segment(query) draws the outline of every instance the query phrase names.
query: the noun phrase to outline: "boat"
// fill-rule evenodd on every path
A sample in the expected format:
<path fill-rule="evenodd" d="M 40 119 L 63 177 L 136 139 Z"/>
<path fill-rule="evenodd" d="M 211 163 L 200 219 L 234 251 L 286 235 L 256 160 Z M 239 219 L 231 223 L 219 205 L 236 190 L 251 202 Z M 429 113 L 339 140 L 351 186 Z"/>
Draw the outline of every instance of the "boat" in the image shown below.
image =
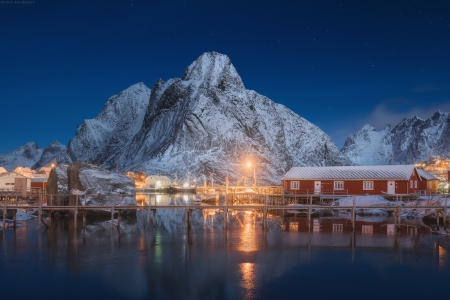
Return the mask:
<path fill-rule="evenodd" d="M 420 197 L 420 193 L 419 192 L 406 194 L 389 194 L 385 192 L 382 191 L 381 193 L 383 197 L 387 200 L 414 200 Z"/>
<path fill-rule="evenodd" d="M 170 188 L 172 193 L 196 193 L 196 185 L 192 185 L 190 181 L 190 174 L 188 174 L 187 182 L 186 180 L 181 186 L 178 182 L 178 178 L 176 174 L 175 176 L 175 179 Z"/>

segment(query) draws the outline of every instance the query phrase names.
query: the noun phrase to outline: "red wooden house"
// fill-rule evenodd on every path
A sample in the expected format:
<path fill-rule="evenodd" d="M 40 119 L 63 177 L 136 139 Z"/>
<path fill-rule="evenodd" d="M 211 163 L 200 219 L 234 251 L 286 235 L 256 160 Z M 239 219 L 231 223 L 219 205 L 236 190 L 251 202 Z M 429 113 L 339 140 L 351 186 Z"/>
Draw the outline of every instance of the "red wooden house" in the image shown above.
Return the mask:
<path fill-rule="evenodd" d="M 393 194 L 407 194 L 414 193 L 420 190 L 420 185 L 421 179 L 414 165 L 383 165 L 381 166 L 337 166 L 315 167 L 293 167 L 282 177 L 282 184 L 285 191 L 295 194 L 309 194 L 342 195 L 346 194 L 353 195 L 381 195 L 382 193 Z"/>
<path fill-rule="evenodd" d="M 421 178 L 420 187 L 421 192 L 424 194 L 434 194 L 438 192 L 438 187 L 439 179 L 434 176 L 431 174 L 421 169 L 417 169 L 418 173 Z"/>

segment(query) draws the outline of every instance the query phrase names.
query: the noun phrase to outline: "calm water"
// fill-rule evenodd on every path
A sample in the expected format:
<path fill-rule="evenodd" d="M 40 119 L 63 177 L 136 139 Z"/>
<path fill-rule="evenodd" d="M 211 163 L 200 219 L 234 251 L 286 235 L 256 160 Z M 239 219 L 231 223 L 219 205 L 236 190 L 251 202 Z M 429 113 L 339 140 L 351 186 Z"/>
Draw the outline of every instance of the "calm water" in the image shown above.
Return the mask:
<path fill-rule="evenodd" d="M 54 228 L 37 230 L 37 220 L 23 221 L 25 226 L 14 231 L 10 229 L 0 232 L 0 248 L 3 254 L 0 259 L 0 287 L 2 299 L 13 297 L 19 299 L 224 299 L 405 299 L 442 298 L 449 294 L 450 271 L 448 254 L 450 237 L 418 232 L 402 233 L 396 235 L 374 232 L 369 234 L 331 231 L 327 229 L 311 232 L 271 230 L 265 233 L 252 220 L 250 216 L 241 215 L 242 226 L 231 225 L 226 234 L 221 228 L 196 226 L 188 235 L 182 230 L 148 229 L 128 225 L 123 231 L 111 230 L 104 224 L 90 224 L 85 233 L 80 229 L 75 231 L 67 220 L 58 220 Z"/>

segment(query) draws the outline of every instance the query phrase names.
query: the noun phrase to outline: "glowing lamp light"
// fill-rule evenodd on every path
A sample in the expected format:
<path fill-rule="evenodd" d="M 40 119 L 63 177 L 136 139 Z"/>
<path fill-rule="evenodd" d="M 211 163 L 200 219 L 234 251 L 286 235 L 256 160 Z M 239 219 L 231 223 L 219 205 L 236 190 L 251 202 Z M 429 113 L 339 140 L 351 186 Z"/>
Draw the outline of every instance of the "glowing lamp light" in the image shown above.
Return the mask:
<path fill-rule="evenodd" d="M 184 182 L 183 185 L 183 187 L 189 187 L 189 184 L 186 182 Z"/>
<path fill-rule="evenodd" d="M 248 166 L 250 168 L 252 165 L 251 161 L 250 163 L 249 161 L 247 164 L 247 168 Z"/>

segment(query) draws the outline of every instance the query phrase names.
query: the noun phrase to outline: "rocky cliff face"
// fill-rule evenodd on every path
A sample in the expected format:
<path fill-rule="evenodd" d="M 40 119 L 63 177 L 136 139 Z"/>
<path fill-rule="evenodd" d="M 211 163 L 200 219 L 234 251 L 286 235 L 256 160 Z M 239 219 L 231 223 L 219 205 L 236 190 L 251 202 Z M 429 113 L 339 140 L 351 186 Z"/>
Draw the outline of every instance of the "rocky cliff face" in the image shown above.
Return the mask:
<path fill-rule="evenodd" d="M 372 127 L 368 125 L 365 126 L 355 134 L 349 136 L 344 145 L 342 152 L 354 163 L 361 165 L 379 165 L 391 163 L 391 155 L 394 154 L 394 160 L 396 164 L 409 164 L 414 162 L 427 160 L 430 155 L 437 155 L 445 157 L 450 157 L 450 113 L 438 111 L 430 119 L 425 120 L 415 117 L 408 119 L 404 119 L 394 127 L 388 126 L 381 131 L 377 131 Z"/>
<path fill-rule="evenodd" d="M 245 174 L 250 175 L 252 171 L 245 168 L 244 163 L 249 160 L 256 162 L 257 179 L 263 184 L 279 184 L 284 171 L 293 166 L 344 165 L 352 164 L 339 150 L 329 136 L 317 127 L 285 107 L 253 91 L 245 89 L 243 82 L 228 57 L 217 52 L 203 54 L 185 70 L 183 77 L 165 81 L 159 80 L 151 90 L 141 84 L 135 85 L 108 100 L 102 112 L 94 120 L 87 120 L 78 128 L 76 136 L 70 141 L 67 152 L 71 161 L 88 161 L 95 162 L 108 169 L 114 169 L 117 165 L 121 171 L 135 170 L 172 175 L 176 173 L 183 175 L 191 173 L 191 178 L 213 173 L 222 183 L 228 175 L 231 181 L 236 181 Z"/>

